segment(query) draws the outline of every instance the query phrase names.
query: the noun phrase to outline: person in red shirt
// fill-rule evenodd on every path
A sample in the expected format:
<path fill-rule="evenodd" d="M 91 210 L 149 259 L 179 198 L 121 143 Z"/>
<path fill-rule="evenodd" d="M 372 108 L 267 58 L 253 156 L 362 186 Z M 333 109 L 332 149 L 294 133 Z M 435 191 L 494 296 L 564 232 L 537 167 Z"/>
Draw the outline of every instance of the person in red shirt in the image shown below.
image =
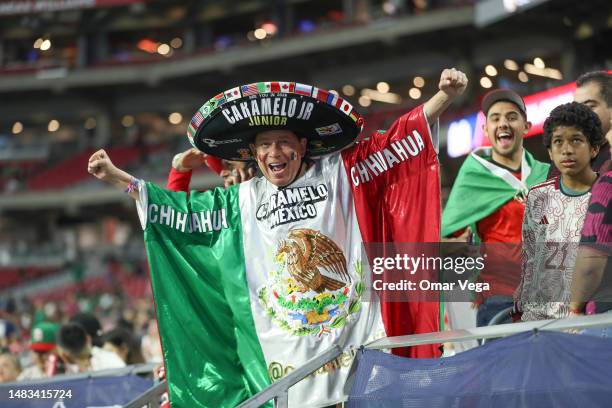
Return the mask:
<path fill-rule="evenodd" d="M 223 180 L 225 188 L 235 184 L 246 181 L 254 177 L 256 173 L 255 167 L 246 162 L 223 160 L 206 154 L 195 148 L 191 148 L 174 156 L 170 172 L 168 176 L 167 189 L 174 191 L 189 191 L 189 185 L 191 181 L 193 170 L 201 167 L 206 166 L 220 176 Z"/>
<path fill-rule="evenodd" d="M 570 315 L 581 315 L 586 313 L 587 301 L 594 300 L 595 313 L 611 312 L 612 308 L 612 263 L 609 262 L 609 258 L 612 253 L 612 171 L 608 171 L 600 177 L 593 187 L 592 194 L 581 235 L 579 250 L 572 282 L 572 291 L 570 309 Z M 599 331 L 609 333 L 612 328 L 605 327 L 601 329 L 591 329 L 586 331 L 595 334 Z M 607 146 L 612 146 L 612 130 L 605 135 L 608 142 Z M 608 116 L 608 130 L 612 125 L 612 116 Z"/>
<path fill-rule="evenodd" d="M 525 103 L 516 92 L 506 89 L 496 89 L 485 95 L 482 102 L 482 110 L 485 115 L 484 131 L 492 146 L 478 148 L 470 154 L 462 166 L 452 188 L 442 219 L 442 237 L 456 237 L 467 238 L 466 227 L 476 234 L 476 240 L 485 243 L 520 243 L 525 196 L 529 187 L 545 180 L 549 166 L 536 160 L 523 147 L 523 138 L 532 125 L 527 119 Z M 500 311 L 512 305 L 512 296 L 520 277 L 520 245 L 488 246 L 488 257 L 484 272 L 480 278 L 490 283 L 491 289 L 478 309 L 477 326 L 487 325 L 490 319 Z M 490 253 L 496 249 L 505 253 Z"/>

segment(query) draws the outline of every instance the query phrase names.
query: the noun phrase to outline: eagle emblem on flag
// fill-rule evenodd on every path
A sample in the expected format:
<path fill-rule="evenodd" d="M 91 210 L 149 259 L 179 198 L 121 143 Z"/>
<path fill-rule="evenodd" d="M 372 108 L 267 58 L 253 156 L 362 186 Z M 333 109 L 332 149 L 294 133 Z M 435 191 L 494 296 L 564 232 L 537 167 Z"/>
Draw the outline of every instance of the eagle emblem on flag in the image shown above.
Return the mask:
<path fill-rule="evenodd" d="M 292 230 L 286 240 L 281 241 L 277 254 L 286 254 L 287 267 L 291 276 L 306 288 L 320 293 L 324 290 L 336 290 L 349 284 L 351 280 L 347 271 L 345 256 L 337 245 L 329 238 L 318 231 L 300 228 Z"/>
<path fill-rule="evenodd" d="M 325 335 L 331 334 L 333 330 L 344 326 L 361 307 L 361 297 L 364 287 L 361 263 L 356 263 L 354 271 L 358 278 L 356 284 L 349 274 L 346 258 L 339 246 L 327 236 L 316 230 L 305 228 L 297 228 L 291 230 L 286 238 L 280 241 L 275 252 L 275 262 L 280 266 L 278 270 L 270 273 L 268 284 L 258 290 L 259 300 L 269 316 L 282 328 L 298 336 L 310 335 L 317 339 Z"/>

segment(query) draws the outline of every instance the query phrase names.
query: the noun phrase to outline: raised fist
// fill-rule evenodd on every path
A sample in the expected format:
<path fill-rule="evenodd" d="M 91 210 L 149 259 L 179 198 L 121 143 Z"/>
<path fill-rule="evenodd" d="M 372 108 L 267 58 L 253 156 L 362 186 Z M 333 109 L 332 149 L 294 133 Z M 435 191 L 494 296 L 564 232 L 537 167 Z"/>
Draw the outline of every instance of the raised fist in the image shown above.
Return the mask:
<path fill-rule="evenodd" d="M 179 171 L 185 171 L 192 170 L 198 168 L 202 166 L 206 163 L 206 159 L 207 155 L 199 150 L 195 148 L 191 148 L 177 156 L 176 161 L 172 165 Z"/>
<path fill-rule="evenodd" d="M 465 90 L 467 86 L 468 82 L 467 76 L 462 72 L 454 68 L 446 69 L 442 71 L 439 84 L 439 89 L 444 92 L 450 97 L 455 98 L 462 94 Z"/>
<path fill-rule="evenodd" d="M 118 170 L 112 162 L 104 149 L 101 149 L 92 154 L 93 155 L 89 158 L 88 165 L 88 172 L 93 175 L 100 180 L 112 182 L 114 177 L 116 177 Z"/>

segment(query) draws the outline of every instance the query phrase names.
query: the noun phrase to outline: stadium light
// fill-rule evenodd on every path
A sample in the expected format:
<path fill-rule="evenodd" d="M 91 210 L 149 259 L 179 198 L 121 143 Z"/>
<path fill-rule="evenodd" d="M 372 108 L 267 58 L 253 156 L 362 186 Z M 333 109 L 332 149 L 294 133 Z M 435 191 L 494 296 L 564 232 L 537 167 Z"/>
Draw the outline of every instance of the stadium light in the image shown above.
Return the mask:
<path fill-rule="evenodd" d="M 422 92 L 421 91 L 419 88 L 414 87 L 409 90 L 409 95 L 412 99 L 417 100 L 422 96 Z"/>
<path fill-rule="evenodd" d="M 137 48 L 143 51 L 150 53 L 156 53 L 159 45 L 157 42 L 147 38 L 144 38 L 137 43 Z"/>
<path fill-rule="evenodd" d="M 540 69 L 544 69 L 545 68 L 545 64 L 542 58 L 538 57 L 535 57 L 533 61 L 534 66 Z"/>
<path fill-rule="evenodd" d="M 490 76 L 492 77 L 497 75 L 498 73 L 497 69 L 492 65 L 487 65 L 485 68 L 485 73 Z"/>
<path fill-rule="evenodd" d="M 277 26 L 272 22 L 267 22 L 263 24 L 262 24 L 261 28 L 265 31 L 267 35 L 272 36 L 276 34 L 278 30 Z"/>
<path fill-rule="evenodd" d="M 579 25 L 575 32 L 575 37 L 580 40 L 584 40 L 593 36 L 594 32 L 593 26 L 588 23 L 584 22 Z"/>
<path fill-rule="evenodd" d="M 342 92 L 347 96 L 353 96 L 355 93 L 355 87 L 349 84 L 342 86 Z"/>
<path fill-rule="evenodd" d="M 385 13 L 389 15 L 395 14 L 397 12 L 397 8 L 395 4 L 391 1 L 386 1 L 382 4 L 382 8 Z"/>
<path fill-rule="evenodd" d="M 379 92 L 385 94 L 383 93 L 388 93 L 390 89 L 390 87 L 388 83 L 382 81 L 377 83 L 376 87 L 378 91 Z"/>
<path fill-rule="evenodd" d="M 60 124 L 58 120 L 52 119 L 48 124 L 48 131 L 50 132 L 54 132 L 60 129 Z"/>
<path fill-rule="evenodd" d="M 161 55 L 168 55 L 171 50 L 170 46 L 168 44 L 162 43 L 157 47 L 157 52 Z"/>
<path fill-rule="evenodd" d="M 129 127 L 134 125 L 135 121 L 134 117 L 131 115 L 126 115 L 122 117 L 121 124 L 125 127 Z"/>
<path fill-rule="evenodd" d="M 40 50 L 45 51 L 49 50 L 51 48 L 52 44 L 50 40 L 48 39 L 44 39 L 40 46 Z"/>
<path fill-rule="evenodd" d="M 181 48 L 183 44 L 182 38 L 176 37 L 170 41 L 170 46 L 175 49 Z"/>
<path fill-rule="evenodd" d="M 168 120 L 171 124 L 176 125 L 180 124 L 183 118 L 181 114 L 177 112 L 173 112 L 168 116 Z"/>
<path fill-rule="evenodd" d="M 486 77 L 481 77 L 480 81 L 480 85 L 484 88 L 491 88 L 493 84 L 490 78 Z"/>
<path fill-rule="evenodd" d="M 302 33 L 306 33 L 314 31 L 316 28 L 316 26 L 314 22 L 310 20 L 306 19 L 299 21 L 297 27 L 298 25 L 298 31 Z"/>
<path fill-rule="evenodd" d="M 373 89 L 365 88 L 361 90 L 361 95 L 367 97 L 372 100 L 388 103 L 397 104 L 401 103 L 401 96 L 395 93 L 390 92 L 384 93 Z"/>
<path fill-rule="evenodd" d="M 12 127 L 12 133 L 14 134 L 18 134 L 22 132 L 23 130 L 23 124 L 20 122 L 18 121 L 14 123 Z"/>
<path fill-rule="evenodd" d="M 417 76 L 413 79 L 413 83 L 417 88 L 421 88 L 425 85 L 425 81 L 423 77 Z"/>
<path fill-rule="evenodd" d="M 358 100 L 359 104 L 363 107 L 367 107 L 371 105 L 371 99 L 368 97 L 364 95 L 361 95 Z"/>
<path fill-rule="evenodd" d="M 93 129 L 97 126 L 97 122 L 95 118 L 91 117 L 90 117 L 88 118 L 87 118 L 84 124 L 84 126 L 86 129 L 91 130 Z"/>
<path fill-rule="evenodd" d="M 261 40 L 265 39 L 267 35 L 266 31 L 264 29 L 260 28 L 259 28 L 254 31 L 254 35 L 256 39 Z"/>
<path fill-rule="evenodd" d="M 40 48 L 44 40 L 43 38 L 37 38 L 34 43 L 33 46 L 33 48 L 37 49 L 41 49 Z"/>
<path fill-rule="evenodd" d="M 504 62 L 504 67 L 509 70 L 514 71 L 520 70 L 518 65 L 515 61 L 510 59 L 506 59 Z"/>
<path fill-rule="evenodd" d="M 524 69 L 526 73 L 533 75 L 541 76 L 553 79 L 562 80 L 562 74 L 559 70 L 551 68 L 539 68 L 533 64 L 525 64 Z"/>
<path fill-rule="evenodd" d="M 518 74 L 518 78 L 520 81 L 525 83 L 529 81 L 529 77 L 528 76 L 524 71 L 520 71 Z"/>

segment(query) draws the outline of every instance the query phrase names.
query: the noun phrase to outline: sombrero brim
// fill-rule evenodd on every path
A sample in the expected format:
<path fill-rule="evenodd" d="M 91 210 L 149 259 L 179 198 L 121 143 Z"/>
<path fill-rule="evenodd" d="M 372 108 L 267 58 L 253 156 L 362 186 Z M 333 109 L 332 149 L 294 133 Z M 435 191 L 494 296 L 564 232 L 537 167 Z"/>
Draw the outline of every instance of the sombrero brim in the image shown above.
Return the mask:
<path fill-rule="evenodd" d="M 252 160 L 249 144 L 253 143 L 256 134 L 269 130 L 286 129 L 308 139 L 307 154 L 313 158 L 338 151 L 352 144 L 363 128 L 363 119 L 354 109 L 351 104 L 334 93 L 308 85 L 290 82 L 261 82 L 233 88 L 218 95 L 211 99 L 196 112 L 189 126 L 187 134 L 192 145 L 205 153 L 228 160 Z"/>

